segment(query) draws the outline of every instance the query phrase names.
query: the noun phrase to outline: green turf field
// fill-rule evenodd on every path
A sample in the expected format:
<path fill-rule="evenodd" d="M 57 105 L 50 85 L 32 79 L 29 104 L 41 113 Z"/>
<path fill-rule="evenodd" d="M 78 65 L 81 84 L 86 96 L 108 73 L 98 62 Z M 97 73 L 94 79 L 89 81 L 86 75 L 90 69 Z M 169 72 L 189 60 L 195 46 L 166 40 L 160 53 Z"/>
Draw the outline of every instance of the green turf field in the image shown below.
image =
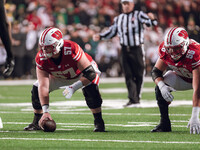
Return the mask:
<path fill-rule="evenodd" d="M 31 96 L 30 92 L 32 87 L 31 85 L 0 86 L 0 116 L 3 122 L 3 129 L 0 129 L 0 150 L 22 150 L 26 149 L 43 150 L 49 149 L 53 150 L 62 149 L 74 149 L 79 150 L 94 149 L 96 150 L 101 149 L 105 150 L 142 149 L 142 150 L 153 149 L 153 150 L 157 149 L 161 150 L 168 149 L 193 149 L 195 150 L 200 149 L 200 135 L 191 135 L 186 127 L 191 114 L 192 94 L 192 90 L 183 92 L 178 92 L 174 93 L 175 99 L 170 108 L 170 117 L 172 124 L 172 132 L 168 133 L 152 133 L 149 131 L 159 123 L 159 111 L 156 105 L 154 93 L 154 83 L 149 82 L 144 84 L 144 90 L 142 96 L 141 105 L 136 108 L 124 108 L 121 106 L 128 101 L 127 96 L 126 87 L 124 83 L 104 83 L 100 84 L 100 89 L 103 100 L 104 98 L 103 109 L 103 116 L 105 123 L 107 132 L 101 133 L 93 133 L 93 117 L 86 105 L 80 90 L 74 94 L 71 100 L 65 100 L 62 94 L 62 89 L 51 93 L 50 102 L 51 114 L 57 125 L 57 130 L 53 133 L 46 133 L 42 131 L 34 131 L 30 132 L 24 131 L 22 129 L 32 121 L 33 115 L 31 104 Z"/>

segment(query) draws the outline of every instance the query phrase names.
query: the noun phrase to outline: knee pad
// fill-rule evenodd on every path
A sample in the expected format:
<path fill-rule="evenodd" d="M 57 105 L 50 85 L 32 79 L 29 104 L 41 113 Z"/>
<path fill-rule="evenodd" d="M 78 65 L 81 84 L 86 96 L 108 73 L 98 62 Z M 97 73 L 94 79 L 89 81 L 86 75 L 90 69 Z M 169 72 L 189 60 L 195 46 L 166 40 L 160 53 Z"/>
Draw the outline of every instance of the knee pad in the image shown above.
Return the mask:
<path fill-rule="evenodd" d="M 101 107 L 102 101 L 101 95 L 100 95 L 98 87 L 96 84 L 91 84 L 82 89 L 83 90 L 83 94 L 85 97 L 86 102 L 88 106 L 90 109 L 94 109 L 100 107 Z"/>
<path fill-rule="evenodd" d="M 157 99 L 158 105 L 160 104 L 163 105 L 168 105 L 167 101 L 163 98 L 159 88 L 157 85 L 155 88 L 156 101 Z"/>
<path fill-rule="evenodd" d="M 39 98 L 38 91 L 38 87 L 34 85 L 33 84 L 32 92 L 31 90 L 32 96 L 32 104 L 33 108 L 37 110 L 42 109 Z"/>

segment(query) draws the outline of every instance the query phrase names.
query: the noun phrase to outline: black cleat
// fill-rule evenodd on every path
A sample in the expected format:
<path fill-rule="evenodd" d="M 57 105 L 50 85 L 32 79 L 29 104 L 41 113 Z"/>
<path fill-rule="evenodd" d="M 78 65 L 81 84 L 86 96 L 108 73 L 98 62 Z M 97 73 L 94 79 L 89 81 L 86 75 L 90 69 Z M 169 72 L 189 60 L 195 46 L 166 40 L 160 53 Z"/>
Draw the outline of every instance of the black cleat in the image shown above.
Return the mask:
<path fill-rule="evenodd" d="M 95 127 L 93 131 L 96 132 L 105 132 L 105 127 L 103 119 L 101 120 L 94 120 L 94 125 Z"/>
<path fill-rule="evenodd" d="M 152 128 L 151 132 L 171 132 L 171 124 L 166 124 L 162 125 L 164 124 L 161 124 L 157 125 L 153 130 Z"/>
<path fill-rule="evenodd" d="M 134 102 L 130 101 L 126 104 L 122 106 L 125 107 L 136 107 L 140 105 L 140 102 Z"/>
<path fill-rule="evenodd" d="M 39 127 L 40 126 L 32 123 L 30 124 L 26 127 L 23 129 L 26 131 L 30 131 L 41 130 L 43 130 Z"/>

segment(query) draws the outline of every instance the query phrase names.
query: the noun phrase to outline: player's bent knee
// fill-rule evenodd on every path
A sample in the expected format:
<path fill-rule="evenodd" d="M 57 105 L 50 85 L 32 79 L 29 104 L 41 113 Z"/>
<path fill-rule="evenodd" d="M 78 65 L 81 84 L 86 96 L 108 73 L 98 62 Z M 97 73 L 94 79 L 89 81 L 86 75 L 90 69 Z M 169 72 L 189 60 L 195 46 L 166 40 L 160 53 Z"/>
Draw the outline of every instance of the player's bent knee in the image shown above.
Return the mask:
<path fill-rule="evenodd" d="M 34 85 L 33 84 L 32 92 L 31 90 L 32 96 L 32 104 L 33 108 L 37 110 L 42 109 L 39 98 L 38 91 L 38 87 Z"/>
<path fill-rule="evenodd" d="M 91 84 L 89 85 L 84 88 L 83 89 L 83 94 L 85 97 L 86 102 L 88 106 L 90 109 L 94 109 L 100 107 L 101 107 L 102 101 L 101 95 L 100 95 L 98 87 L 96 84 Z"/>

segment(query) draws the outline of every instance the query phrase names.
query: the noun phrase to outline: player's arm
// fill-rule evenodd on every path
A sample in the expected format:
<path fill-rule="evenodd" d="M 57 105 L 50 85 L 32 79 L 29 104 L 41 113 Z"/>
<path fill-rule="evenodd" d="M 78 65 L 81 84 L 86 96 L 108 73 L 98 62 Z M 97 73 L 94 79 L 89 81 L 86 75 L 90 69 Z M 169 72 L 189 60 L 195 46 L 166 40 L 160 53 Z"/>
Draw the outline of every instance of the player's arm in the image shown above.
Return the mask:
<path fill-rule="evenodd" d="M 39 123 L 40 127 L 42 122 L 45 118 L 50 118 L 48 119 L 52 120 L 51 116 L 49 112 L 49 74 L 45 71 L 38 68 L 36 68 L 37 77 L 39 85 L 38 83 L 38 90 L 40 102 L 43 110 L 43 115 L 40 120 Z"/>
<path fill-rule="evenodd" d="M 200 73 L 200 66 L 199 66 L 192 71 L 193 77 L 193 83 L 192 81 L 193 88 L 193 103 L 192 114 L 190 120 L 188 124 L 188 127 L 190 127 L 190 134 L 199 134 L 200 132 L 200 125 L 199 118 L 200 102 L 200 81 L 199 77 Z"/>
<path fill-rule="evenodd" d="M 80 79 L 80 80 L 83 84 L 83 86 L 85 86 L 89 84 L 90 82 L 94 82 L 92 81 L 96 78 L 97 74 L 94 69 L 92 65 L 91 64 L 91 63 L 88 59 L 84 53 L 83 54 L 81 58 L 77 64 L 78 65 L 78 69 L 83 73 L 83 75 Z"/>
<path fill-rule="evenodd" d="M 162 59 L 159 58 L 156 63 L 152 70 L 152 78 L 153 80 L 159 88 L 161 92 L 163 98 L 169 103 L 171 103 L 172 102 L 174 97 L 173 96 L 171 93 L 172 91 L 176 91 L 171 87 L 167 86 L 164 82 L 163 76 L 163 72 L 167 69 L 167 66 Z"/>
<path fill-rule="evenodd" d="M 81 78 L 76 82 L 71 85 L 66 87 L 67 88 L 63 91 L 63 95 L 68 99 L 72 97 L 73 93 L 82 87 L 87 85 L 91 83 L 91 82 L 97 84 L 98 84 L 99 78 L 98 74 L 95 71 L 93 67 L 88 59 L 84 53 L 83 53 L 81 58 L 80 59 L 77 63 L 78 69 L 82 72 L 83 76 L 81 76 Z"/>
<path fill-rule="evenodd" d="M 192 73 L 193 73 L 193 83 L 192 81 L 193 87 L 193 107 L 200 107 L 200 77 L 199 79 L 200 73 L 200 65 L 199 67 L 195 68 Z"/>
<path fill-rule="evenodd" d="M 38 68 L 36 69 L 38 82 L 39 82 L 38 89 L 39 94 L 40 102 L 42 106 L 46 104 L 49 104 L 49 74 L 45 71 Z"/>
<path fill-rule="evenodd" d="M 158 84 L 159 81 L 163 81 L 163 72 L 166 70 L 167 66 L 163 61 L 162 59 L 158 58 L 158 59 L 154 67 L 153 68 L 151 74 L 152 72 L 152 78 L 155 83 Z"/>

